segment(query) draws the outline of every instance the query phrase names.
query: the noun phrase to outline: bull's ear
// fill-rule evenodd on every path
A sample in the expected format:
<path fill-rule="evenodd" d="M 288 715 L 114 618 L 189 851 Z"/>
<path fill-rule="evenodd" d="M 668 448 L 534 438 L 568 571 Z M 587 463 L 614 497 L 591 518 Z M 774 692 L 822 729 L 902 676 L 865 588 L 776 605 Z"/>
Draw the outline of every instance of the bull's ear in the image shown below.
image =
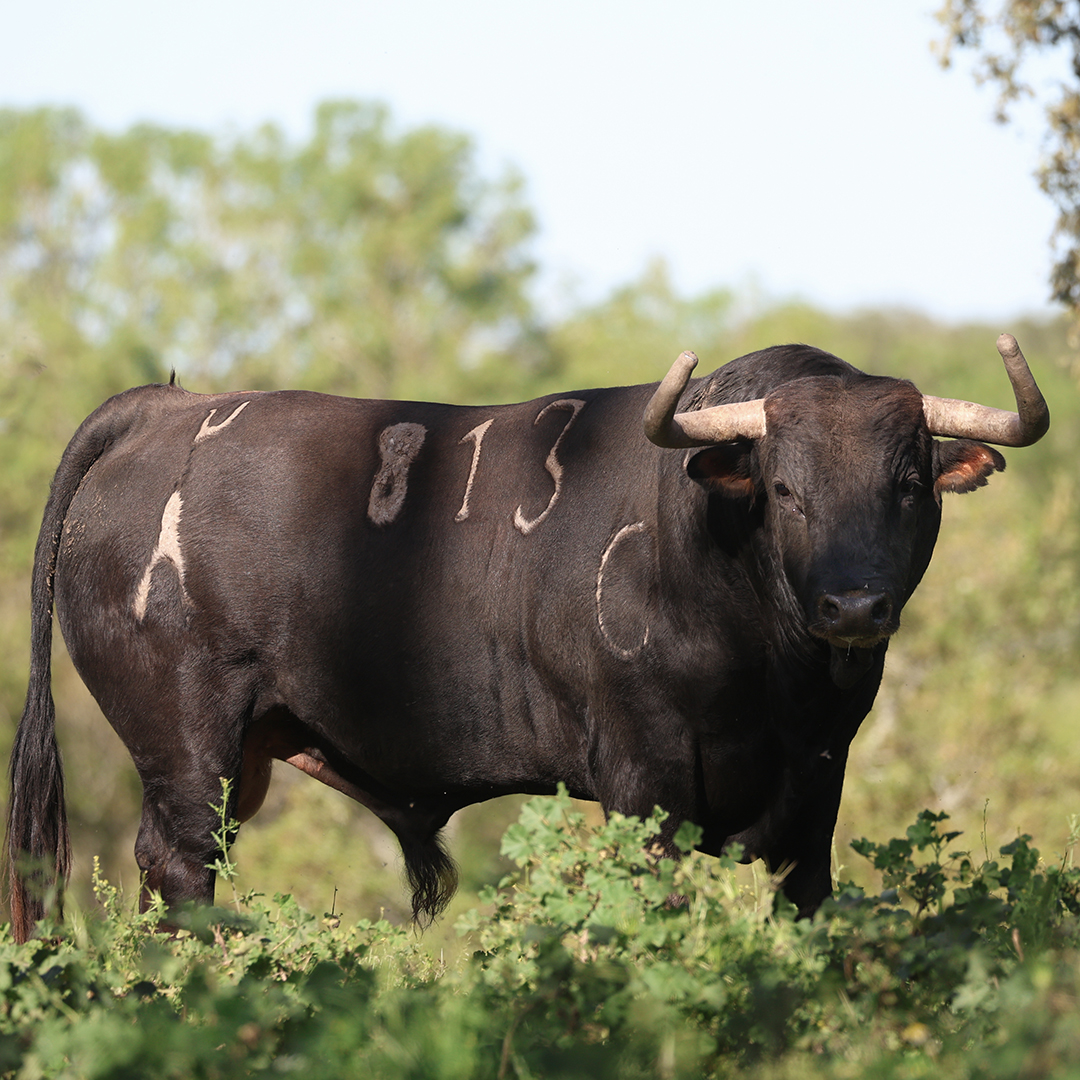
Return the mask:
<path fill-rule="evenodd" d="M 992 472 L 1005 470 L 1006 464 L 1004 457 L 995 449 L 982 443 L 963 439 L 947 442 L 934 442 L 935 492 L 965 493 L 986 485 Z"/>
<path fill-rule="evenodd" d="M 751 454 L 753 442 L 741 439 L 711 446 L 699 452 L 689 459 L 686 466 L 688 476 L 711 492 L 737 497 L 752 497 L 755 491 L 755 483 L 752 470 Z"/>

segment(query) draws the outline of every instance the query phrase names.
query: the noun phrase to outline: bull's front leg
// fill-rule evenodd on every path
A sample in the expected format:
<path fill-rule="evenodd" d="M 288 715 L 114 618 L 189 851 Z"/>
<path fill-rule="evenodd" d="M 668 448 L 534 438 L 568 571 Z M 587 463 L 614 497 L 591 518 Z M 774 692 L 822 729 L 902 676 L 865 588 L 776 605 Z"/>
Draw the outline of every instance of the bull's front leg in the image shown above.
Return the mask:
<path fill-rule="evenodd" d="M 677 858 L 682 854 L 674 843 L 674 836 L 684 821 L 700 822 L 695 746 L 691 738 L 674 725 L 669 726 L 657 721 L 649 730 L 633 729 L 628 722 L 623 729 L 613 723 L 606 731 L 607 737 L 594 746 L 590 755 L 590 770 L 593 780 L 593 788 L 606 816 L 615 813 L 646 819 L 658 807 L 667 814 L 657 840 L 665 856 Z M 613 737 L 615 732 L 622 731 L 623 738 Z"/>
<path fill-rule="evenodd" d="M 799 797 L 791 799 L 776 830 L 768 838 L 763 855 L 770 872 L 782 874 L 782 892 L 796 907 L 800 918 L 812 917 L 825 899 L 832 895 L 831 865 L 833 838 L 842 792 L 847 753 L 834 751 L 828 773 Z"/>

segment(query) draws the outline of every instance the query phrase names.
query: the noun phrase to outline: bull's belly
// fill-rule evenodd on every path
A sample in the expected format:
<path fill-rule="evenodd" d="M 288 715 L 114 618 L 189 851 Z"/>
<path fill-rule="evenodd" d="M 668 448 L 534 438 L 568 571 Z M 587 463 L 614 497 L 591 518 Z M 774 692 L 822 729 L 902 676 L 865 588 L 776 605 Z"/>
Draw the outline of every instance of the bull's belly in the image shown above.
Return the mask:
<path fill-rule="evenodd" d="M 436 707 L 380 693 L 379 680 L 373 680 L 360 693 L 339 700 L 329 708 L 312 708 L 302 699 L 289 702 L 287 707 L 336 748 L 347 759 L 387 788 L 402 792 L 458 793 L 463 804 L 507 793 L 546 793 L 563 782 L 579 797 L 592 798 L 582 731 L 554 701 L 536 702 L 528 712 L 504 709 L 483 695 L 435 695 Z"/>

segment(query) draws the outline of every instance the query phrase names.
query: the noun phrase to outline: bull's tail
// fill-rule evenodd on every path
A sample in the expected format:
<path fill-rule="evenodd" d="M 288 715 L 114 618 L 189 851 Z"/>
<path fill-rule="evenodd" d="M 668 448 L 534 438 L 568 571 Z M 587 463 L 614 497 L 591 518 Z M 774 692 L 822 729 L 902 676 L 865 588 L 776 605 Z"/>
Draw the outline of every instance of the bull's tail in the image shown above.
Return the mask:
<path fill-rule="evenodd" d="M 58 910 L 60 897 L 70 869 L 71 851 L 64 796 L 63 768 L 55 733 L 55 708 L 51 690 L 53 581 L 65 518 L 81 481 L 96 460 L 128 428 L 138 409 L 140 391 L 133 391 L 107 401 L 80 426 L 64 454 L 53 481 L 35 551 L 31 591 L 31 650 L 30 675 L 25 707 L 14 740 L 10 763 L 10 784 L 4 852 L 7 860 L 8 896 L 13 935 L 19 943 L 28 939 L 48 908 Z"/>
<path fill-rule="evenodd" d="M 5 851 L 8 862 L 8 897 L 13 936 L 19 943 L 27 940 L 49 906 L 59 907 L 59 893 L 69 874 L 71 852 L 65 807 L 63 771 L 55 733 L 55 710 L 50 687 L 51 597 L 47 598 L 48 609 L 43 621 L 37 618 L 37 598 L 35 604 L 30 683 L 25 708 L 14 740 L 10 764 L 10 781 Z"/>

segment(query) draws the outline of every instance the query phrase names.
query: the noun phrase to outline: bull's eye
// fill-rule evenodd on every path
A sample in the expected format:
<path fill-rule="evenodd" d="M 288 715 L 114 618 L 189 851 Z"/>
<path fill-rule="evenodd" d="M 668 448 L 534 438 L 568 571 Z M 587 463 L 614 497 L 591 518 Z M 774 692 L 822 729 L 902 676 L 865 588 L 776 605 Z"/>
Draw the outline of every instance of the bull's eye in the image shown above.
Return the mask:
<path fill-rule="evenodd" d="M 917 494 L 922 485 L 917 477 L 912 476 L 903 478 L 898 482 L 898 494 L 899 500 L 904 507 L 909 507 L 913 505 Z"/>
<path fill-rule="evenodd" d="M 793 494 L 790 490 L 784 483 L 778 481 L 774 483 L 774 491 L 776 495 L 778 504 L 787 510 L 798 516 L 803 516 L 803 512 L 796 502 Z"/>

